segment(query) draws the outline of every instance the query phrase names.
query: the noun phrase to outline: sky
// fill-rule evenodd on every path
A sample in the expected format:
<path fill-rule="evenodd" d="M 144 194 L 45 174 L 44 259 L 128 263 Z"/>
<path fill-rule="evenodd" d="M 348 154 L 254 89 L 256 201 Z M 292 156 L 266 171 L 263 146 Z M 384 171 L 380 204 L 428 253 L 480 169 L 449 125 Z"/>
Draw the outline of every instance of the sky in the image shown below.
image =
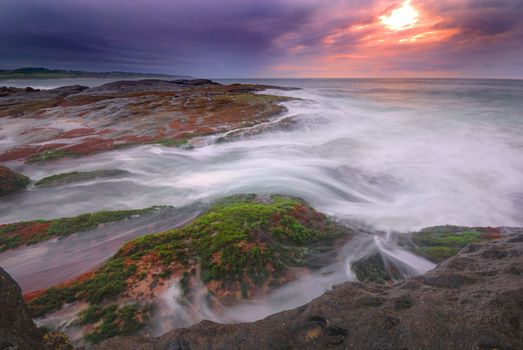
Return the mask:
<path fill-rule="evenodd" d="M 453 77 L 480 78 L 523 78 L 523 0 L 247 0 L 0 0 L 0 69 L 12 69 L 26 66 L 97 71 L 128 71 L 179 74 L 213 78 L 272 77 Z"/>

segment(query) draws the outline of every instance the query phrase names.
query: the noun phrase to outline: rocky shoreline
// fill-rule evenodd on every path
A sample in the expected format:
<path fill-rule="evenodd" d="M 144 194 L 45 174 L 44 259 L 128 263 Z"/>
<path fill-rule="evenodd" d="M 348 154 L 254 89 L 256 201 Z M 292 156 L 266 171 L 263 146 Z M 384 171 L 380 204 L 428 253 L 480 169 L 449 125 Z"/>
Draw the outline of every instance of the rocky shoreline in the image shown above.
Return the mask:
<path fill-rule="evenodd" d="M 158 338 L 113 338 L 98 346 L 96 350 L 119 349 L 163 350 L 172 349 L 318 349 L 322 348 L 351 349 L 515 349 L 523 348 L 523 331 L 521 325 L 523 318 L 523 229 L 511 229 L 502 238 L 492 241 L 469 245 L 425 275 L 408 279 L 392 287 L 349 282 L 338 286 L 308 304 L 293 310 L 282 312 L 253 323 L 226 325 L 205 321 L 188 328 L 171 331 Z"/>
<path fill-rule="evenodd" d="M 226 132 L 268 122 L 286 110 L 281 104 L 291 98 L 258 93 L 268 89 L 291 89 L 266 85 L 238 84 L 224 85 L 205 79 L 171 81 L 155 79 L 146 79 L 134 81 L 119 81 L 92 88 L 81 86 L 68 86 L 49 90 L 21 89 L 4 87 L 0 88 L 0 118 L 8 118 L 7 128 L 17 137 L 11 137 L 5 141 L 6 146 L 0 154 L 0 162 L 19 160 L 30 162 L 38 162 L 70 157 L 78 157 L 132 145 L 149 144 L 159 144 L 170 146 L 192 147 L 198 143 L 198 137 Z"/>
<path fill-rule="evenodd" d="M 156 201 L 135 209 L 99 211 L 97 207 L 47 220 L 27 215 L 26 221 L 0 225 L 0 260 L 18 284 L 0 267 L 0 295 L 4 314 L 0 315 L 0 349 L 69 349 L 75 346 L 88 349 L 253 349 L 308 349 L 327 348 L 360 349 L 515 349 L 523 347 L 521 323 L 523 319 L 523 228 L 435 226 L 416 232 L 377 232 L 347 220 L 341 222 L 322 213 L 300 198 L 269 192 L 228 196 L 226 190 L 224 196 L 174 207 Z M 283 114 L 287 109 L 281 104 L 293 98 L 263 94 L 262 90 L 286 88 L 264 85 L 240 84 L 222 85 L 210 80 L 147 80 L 119 81 L 96 87 L 72 86 L 49 90 L 0 88 L 0 116 L 4 133 L 0 141 L 0 160 L 13 168 L 34 168 L 67 164 L 59 159 L 81 157 L 135 145 L 151 144 L 188 149 L 198 147 L 208 140 L 219 144 L 264 133 L 297 128 L 298 117 Z M 85 165 L 31 173 L 32 180 L 0 164 L 0 193 L 7 202 L 34 192 L 47 194 L 84 187 L 93 182 L 111 183 L 132 178 L 132 172 L 119 164 L 91 169 Z M 265 308 L 254 317 L 240 319 L 229 310 L 244 312 L 246 305 Z M 278 305 L 267 309 L 268 301 L 279 301 Z M 36 327 L 31 318 L 39 324 L 54 331 Z M 199 151 L 174 150 L 178 153 L 195 153 Z"/>
<path fill-rule="evenodd" d="M 96 346 L 96 350 L 115 349 L 167 350 L 174 349 L 253 349 L 293 348 L 308 349 L 328 348 L 351 349 L 515 349 L 523 347 L 523 333 L 521 326 L 523 311 L 523 229 L 505 229 L 501 237 L 485 242 L 469 244 L 457 254 L 439 264 L 436 268 L 421 276 L 410 278 L 393 286 L 349 282 L 339 285 L 302 307 L 272 315 L 258 322 L 226 325 L 205 320 L 191 327 L 171 331 L 157 338 L 137 337 L 115 337 Z M 27 307 L 22 304 L 20 289 L 5 272 L 0 270 L 2 281 L 0 290 L 4 309 L 9 311 L 0 315 L 0 333 L 4 346 L 18 345 L 22 348 L 45 349 L 66 349 L 71 348 L 63 337 L 49 334 L 35 327 L 31 321 Z M 54 345 L 50 346 L 49 339 L 53 339 Z M 13 324 L 11 319 L 19 320 Z"/>

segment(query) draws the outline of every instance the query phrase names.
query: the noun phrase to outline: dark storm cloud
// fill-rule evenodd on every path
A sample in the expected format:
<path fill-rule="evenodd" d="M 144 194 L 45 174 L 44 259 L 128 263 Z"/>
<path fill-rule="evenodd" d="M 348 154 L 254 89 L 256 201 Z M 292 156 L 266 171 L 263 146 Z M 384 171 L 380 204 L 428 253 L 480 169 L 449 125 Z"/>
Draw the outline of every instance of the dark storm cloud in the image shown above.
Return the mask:
<path fill-rule="evenodd" d="M 127 65 L 140 69 L 172 67 L 171 71 L 182 69 L 209 74 L 232 74 L 237 68 L 260 65 L 277 55 L 277 49 L 271 45 L 273 39 L 302 25 L 314 12 L 315 4 L 288 5 L 283 1 L 266 1 L 262 2 L 240 1 L 140 1 L 115 0 L 101 1 L 52 0 L 48 1 L 8 0 L 0 5 L 0 40 L 3 52 L 0 64 L 18 66 L 20 62 L 35 62 L 41 58 L 41 65 L 52 65 L 57 62 L 69 61 L 71 66 L 119 68 L 115 65 L 120 58 Z M 225 60 L 232 69 L 223 69 Z"/>
<path fill-rule="evenodd" d="M 439 19 L 433 26 L 433 30 L 453 30 L 454 34 L 444 41 L 428 45 L 382 49 L 375 47 L 366 51 L 365 46 L 369 36 L 379 35 L 385 28 L 379 24 L 379 17 L 401 4 L 403 0 L 268 0 L 262 1 L 240 0 L 194 0 L 188 1 L 152 0 L 0 0 L 0 68 L 13 68 L 27 65 L 96 70 L 126 70 L 176 73 L 200 76 L 253 76 L 286 74 L 283 70 L 273 69 L 277 66 L 294 66 L 298 75 L 307 75 L 312 71 L 332 70 L 330 57 L 334 55 L 347 56 L 372 53 L 378 65 L 389 72 L 410 70 L 416 73 L 441 69 L 475 73 L 484 69 L 491 75 L 512 72 L 523 75 L 521 63 L 523 35 L 523 0 L 412 0 L 413 5 Z M 346 29 L 358 25 L 369 25 L 370 30 L 350 31 Z M 367 71 L 367 67 L 349 62 L 351 66 Z"/>

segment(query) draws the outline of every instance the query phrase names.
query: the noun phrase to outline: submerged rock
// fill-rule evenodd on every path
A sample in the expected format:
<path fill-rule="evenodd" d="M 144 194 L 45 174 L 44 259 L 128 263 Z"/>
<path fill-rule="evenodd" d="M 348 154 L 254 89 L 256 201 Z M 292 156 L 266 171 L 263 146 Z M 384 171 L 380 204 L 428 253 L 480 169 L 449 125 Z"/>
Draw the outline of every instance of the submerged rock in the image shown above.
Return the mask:
<path fill-rule="evenodd" d="M 125 170 L 115 169 L 108 169 L 106 170 L 100 170 L 85 172 L 72 172 L 59 174 L 46 177 L 36 182 L 35 186 L 45 187 L 43 186 L 53 186 L 66 184 L 87 181 L 102 178 L 115 177 L 125 175 L 129 173 Z"/>
<path fill-rule="evenodd" d="M 0 164 L 0 196 L 8 194 L 24 188 L 28 186 L 30 182 L 29 178 L 23 175 L 19 174 L 8 168 Z"/>
<path fill-rule="evenodd" d="M 399 243 L 417 254 L 424 256 L 429 260 L 437 263 L 457 254 L 457 252 L 468 244 L 481 242 L 502 237 L 503 228 L 481 227 L 465 227 L 448 225 L 446 226 L 438 226 L 426 228 L 418 232 L 412 233 L 410 238 L 405 237 L 401 237 Z"/>
<path fill-rule="evenodd" d="M 169 332 L 158 338 L 113 338 L 98 346 L 96 350 L 121 349 L 153 349 L 157 350 L 178 349 L 296 349 L 495 349 L 523 349 L 523 336 L 521 324 L 523 320 L 523 277 L 521 267 L 523 260 L 523 229 L 493 241 L 477 243 L 471 252 L 466 248 L 424 275 L 409 279 L 392 287 L 346 283 L 337 287 L 306 305 L 293 310 L 281 312 L 258 322 L 227 325 L 204 321 L 194 326 Z M 502 256 L 491 259 L 489 252 L 494 250 L 506 253 Z"/>
<path fill-rule="evenodd" d="M 21 222 L 6 224 L 0 224 L 0 252 L 26 245 L 35 244 L 56 237 L 63 237 L 95 228 L 101 224 L 113 223 L 148 213 L 162 207 L 151 207 L 143 209 L 135 210 L 104 211 L 82 214 L 75 217 L 62 218 L 47 220 L 40 220 Z"/>
<path fill-rule="evenodd" d="M 351 269 L 355 274 L 358 280 L 362 282 L 369 282 L 381 284 L 388 282 L 396 281 L 402 279 L 401 274 L 391 265 L 387 265 L 384 259 L 377 253 L 373 255 L 357 261 L 351 265 Z"/>

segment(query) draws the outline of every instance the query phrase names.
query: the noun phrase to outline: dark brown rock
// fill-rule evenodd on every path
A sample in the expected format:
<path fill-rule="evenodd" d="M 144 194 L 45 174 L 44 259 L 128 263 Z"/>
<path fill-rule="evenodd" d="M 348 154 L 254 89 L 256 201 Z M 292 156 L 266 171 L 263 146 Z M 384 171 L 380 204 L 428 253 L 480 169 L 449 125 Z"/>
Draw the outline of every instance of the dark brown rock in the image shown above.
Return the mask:
<path fill-rule="evenodd" d="M 66 339 L 62 335 L 55 333 L 48 333 L 35 325 L 23 300 L 20 288 L 14 280 L 0 267 L 0 350 L 8 349 L 33 350 L 43 349 L 47 350 L 68 349 L 72 349 L 72 346 L 67 343 Z"/>
<path fill-rule="evenodd" d="M 8 168 L 0 164 L 0 196 L 25 188 L 30 182 L 29 178 L 23 175 L 19 174 Z"/>

